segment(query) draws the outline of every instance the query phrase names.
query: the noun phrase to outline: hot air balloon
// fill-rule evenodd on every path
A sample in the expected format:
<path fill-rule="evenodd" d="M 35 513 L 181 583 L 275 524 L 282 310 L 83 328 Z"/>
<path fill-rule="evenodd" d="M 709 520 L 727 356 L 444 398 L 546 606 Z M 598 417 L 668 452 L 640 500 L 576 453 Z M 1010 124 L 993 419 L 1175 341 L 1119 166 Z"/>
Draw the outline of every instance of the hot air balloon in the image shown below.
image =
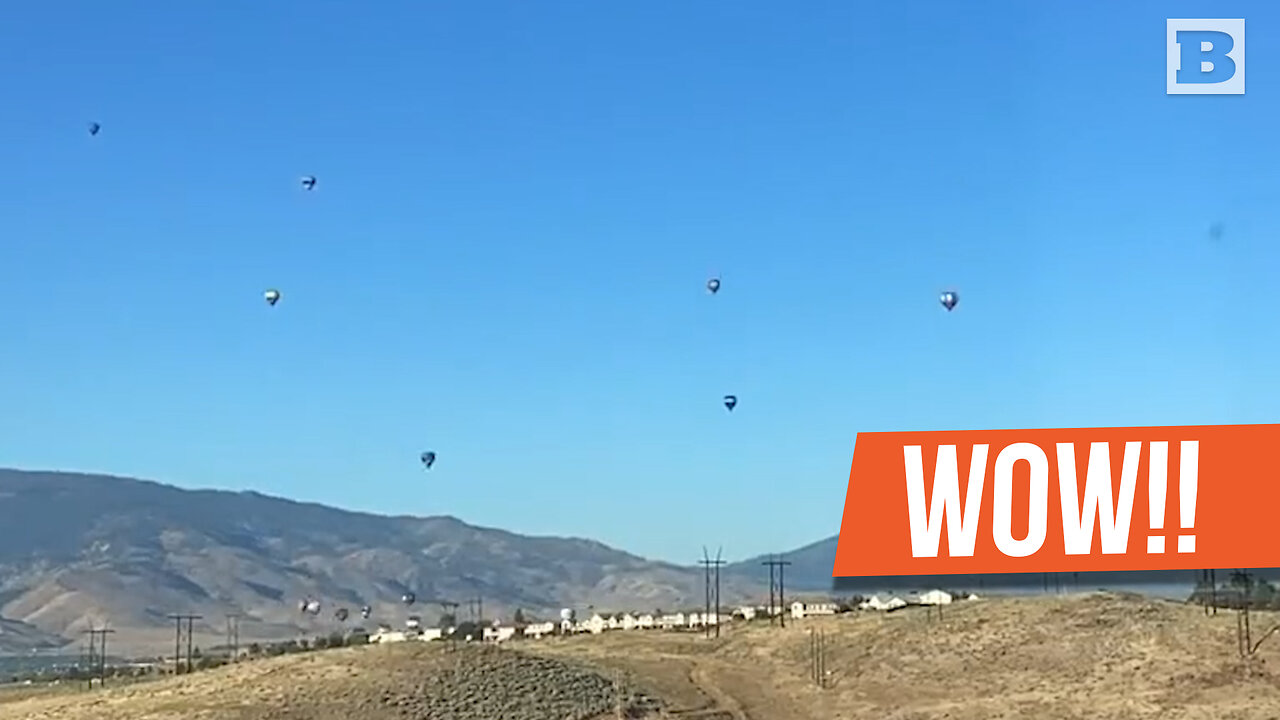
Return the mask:
<path fill-rule="evenodd" d="M 412 605 L 416 601 L 416 597 L 414 593 L 410 592 L 407 592 L 402 595 L 401 601 L 406 605 Z"/>
<path fill-rule="evenodd" d="M 88 126 L 88 130 L 91 135 L 97 135 L 99 132 L 101 127 L 99 123 L 95 122 L 91 122 Z"/>
<path fill-rule="evenodd" d="M 958 293 L 951 291 L 947 291 L 940 294 L 940 301 L 944 308 L 949 311 L 953 310 L 958 302 Z"/>
<path fill-rule="evenodd" d="M 264 292 L 264 298 L 269 305 L 274 306 L 279 300 L 281 296 L 280 292 L 274 289 L 270 289 Z"/>
<path fill-rule="evenodd" d="M 560 618 L 564 621 L 572 621 L 575 616 L 575 611 L 570 608 L 563 608 L 560 612 Z"/>
<path fill-rule="evenodd" d="M 315 186 L 317 182 L 315 176 L 305 176 L 301 179 L 301 183 L 304 189 L 311 191 Z"/>
<path fill-rule="evenodd" d="M 318 615 L 321 609 L 321 603 L 317 600 L 307 600 L 305 610 L 308 613 L 312 615 Z"/>
<path fill-rule="evenodd" d="M 723 401 L 724 399 L 724 404 L 729 411 L 733 411 L 733 410 L 738 402 L 736 395 L 725 395 Z"/>
<path fill-rule="evenodd" d="M 367 605 L 361 607 L 361 614 L 362 618 L 367 619 L 371 616 L 371 607 Z"/>
<path fill-rule="evenodd" d="M 345 622 L 348 618 L 349 614 L 347 608 L 338 608 L 335 612 L 335 618 L 340 622 Z"/>
<path fill-rule="evenodd" d="M 713 277 L 707 281 L 706 287 L 711 294 L 717 293 L 721 285 L 721 281 L 717 278 Z"/>
<path fill-rule="evenodd" d="M 426 469 L 430 469 L 436 460 L 436 453 L 432 451 L 422 452 L 420 459 Z"/>

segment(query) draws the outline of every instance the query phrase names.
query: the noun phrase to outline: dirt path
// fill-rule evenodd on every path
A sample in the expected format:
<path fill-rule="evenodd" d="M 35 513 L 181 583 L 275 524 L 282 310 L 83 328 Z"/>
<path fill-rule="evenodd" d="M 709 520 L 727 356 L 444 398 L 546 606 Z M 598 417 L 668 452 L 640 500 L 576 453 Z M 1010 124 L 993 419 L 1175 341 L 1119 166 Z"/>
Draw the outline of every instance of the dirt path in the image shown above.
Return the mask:
<path fill-rule="evenodd" d="M 726 714 L 733 720 L 753 720 L 744 710 L 741 705 L 733 696 L 718 685 L 708 670 L 708 665 L 715 661 L 694 660 L 690 672 L 690 679 L 695 686 L 712 700 L 715 706 L 714 711 L 722 715 Z"/>

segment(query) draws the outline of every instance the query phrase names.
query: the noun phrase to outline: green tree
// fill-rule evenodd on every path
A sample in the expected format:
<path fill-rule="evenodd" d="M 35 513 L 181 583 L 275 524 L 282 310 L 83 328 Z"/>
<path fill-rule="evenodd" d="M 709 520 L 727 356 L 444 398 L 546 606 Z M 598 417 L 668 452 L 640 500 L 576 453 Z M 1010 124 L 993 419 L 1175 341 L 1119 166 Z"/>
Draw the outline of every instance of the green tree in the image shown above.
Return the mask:
<path fill-rule="evenodd" d="M 519 608 L 515 610 L 513 617 L 513 623 L 517 626 L 522 626 L 526 624 L 526 620 L 524 615 L 523 610 Z"/>

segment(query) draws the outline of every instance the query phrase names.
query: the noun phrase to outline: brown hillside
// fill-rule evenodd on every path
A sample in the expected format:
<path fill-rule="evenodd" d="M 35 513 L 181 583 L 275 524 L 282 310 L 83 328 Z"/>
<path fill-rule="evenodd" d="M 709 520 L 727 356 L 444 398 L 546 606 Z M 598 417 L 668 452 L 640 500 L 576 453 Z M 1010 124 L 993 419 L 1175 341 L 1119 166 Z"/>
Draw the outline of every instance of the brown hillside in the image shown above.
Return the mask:
<path fill-rule="evenodd" d="M 612 706 L 613 682 L 665 699 L 669 716 L 721 720 L 981 720 L 1024 718 L 1031 720 L 1166 718 L 1176 719 L 1257 720 L 1280 717 L 1280 677 L 1269 668 L 1280 663 L 1280 639 L 1265 645 L 1248 668 L 1235 656 L 1235 616 L 1227 611 L 1208 618 L 1197 608 L 1167 602 L 1100 594 L 1057 598 L 983 600 L 951 606 L 939 623 L 914 610 L 886 615 L 860 614 L 794 622 L 785 631 L 760 624 L 733 627 L 718 642 L 693 634 L 622 631 L 518 646 L 486 653 L 474 648 L 451 654 L 440 644 L 415 643 L 348 649 L 260 661 L 137 686 L 0 702 L 0 720 L 149 720 L 197 718 L 207 720 L 450 718 L 478 720 L 581 720 Z M 810 630 L 826 632 L 832 688 L 819 689 L 808 679 L 807 652 Z M 1280 616 L 1256 613 L 1255 637 Z M 569 662 L 538 665 L 539 657 Z"/>

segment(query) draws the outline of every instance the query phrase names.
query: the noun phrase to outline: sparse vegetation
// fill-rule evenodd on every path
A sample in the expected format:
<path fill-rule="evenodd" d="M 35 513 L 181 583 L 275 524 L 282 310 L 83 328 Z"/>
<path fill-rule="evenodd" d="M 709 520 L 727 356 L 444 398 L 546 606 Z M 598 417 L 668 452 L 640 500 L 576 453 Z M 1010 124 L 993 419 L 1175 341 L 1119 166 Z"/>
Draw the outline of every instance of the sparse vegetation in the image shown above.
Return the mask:
<path fill-rule="evenodd" d="M 81 696 L 0 699 L 0 720 L 158 720 L 182 716 L 207 720 L 452 718 L 456 720 L 556 720 L 613 717 L 615 696 L 623 699 L 623 716 L 650 717 L 659 696 L 671 715 L 704 720 L 902 720 L 1077 719 L 1106 720 L 1264 720 L 1280 715 L 1280 678 L 1267 668 L 1280 660 L 1280 645 L 1261 644 L 1243 674 L 1237 651 L 1230 646 L 1231 618 L 1206 616 L 1195 606 L 1128 595 L 1092 595 L 1007 599 L 952 604 L 941 622 L 923 623 L 923 608 L 893 613 L 862 612 L 800 620 L 784 629 L 757 623 L 737 623 L 718 640 L 707 640 L 699 633 L 627 632 L 526 642 L 507 650 L 461 644 L 451 654 L 446 643 L 410 642 L 303 653 L 297 643 L 265 645 L 301 655 L 265 659 L 139 685 L 108 687 L 94 706 Z M 810 628 L 825 638 L 815 663 Z M 1259 626 L 1277 619 L 1269 610 L 1253 610 Z M 615 671 L 622 691 L 614 695 Z"/>

